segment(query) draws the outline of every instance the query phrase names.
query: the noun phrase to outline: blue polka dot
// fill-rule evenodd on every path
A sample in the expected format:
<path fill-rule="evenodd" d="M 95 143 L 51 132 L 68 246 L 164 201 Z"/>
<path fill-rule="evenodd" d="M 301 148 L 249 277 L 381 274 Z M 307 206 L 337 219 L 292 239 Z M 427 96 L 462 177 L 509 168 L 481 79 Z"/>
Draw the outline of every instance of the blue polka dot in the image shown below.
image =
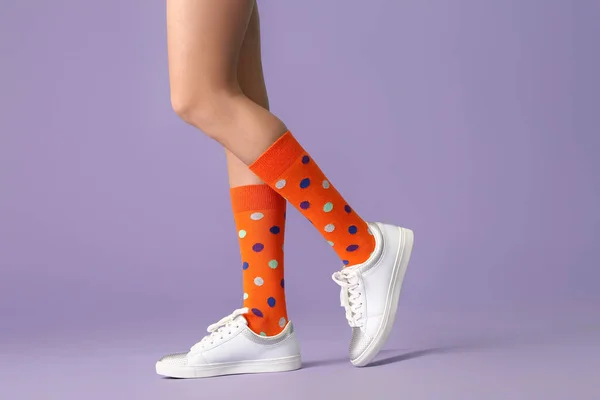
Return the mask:
<path fill-rule="evenodd" d="M 308 201 L 304 201 L 300 203 L 300 208 L 304 210 L 308 209 L 310 207 L 310 203 Z"/>
<path fill-rule="evenodd" d="M 352 210 L 349 205 L 345 205 L 344 208 L 344 209 L 347 213 L 351 213 Z"/>
<path fill-rule="evenodd" d="M 244 270 L 248 269 L 249 265 L 248 262 L 243 262 L 243 266 L 242 264 L 243 270 Z"/>
<path fill-rule="evenodd" d="M 310 184 L 310 179 L 308 178 L 303 178 L 300 183 L 300 187 L 303 189 L 307 188 Z"/>
<path fill-rule="evenodd" d="M 276 303 L 276 301 L 273 297 L 269 297 L 267 301 L 267 302 L 270 307 L 274 307 Z"/>
<path fill-rule="evenodd" d="M 354 244 L 350 245 L 345 249 L 349 252 L 352 252 L 358 249 L 359 247 L 358 245 Z"/>
<path fill-rule="evenodd" d="M 280 283 L 282 288 L 285 288 L 285 282 L 283 278 Z"/>
<path fill-rule="evenodd" d="M 253 251 L 258 252 L 262 251 L 264 249 L 264 245 L 261 243 L 255 243 L 252 247 Z"/>
<path fill-rule="evenodd" d="M 302 157 L 302 163 L 304 164 L 308 164 L 310 160 L 309 156 L 306 155 Z"/>
<path fill-rule="evenodd" d="M 280 233 L 280 228 L 277 226 L 273 226 L 270 228 L 270 232 L 274 234 L 276 234 Z"/>
<path fill-rule="evenodd" d="M 356 234 L 358 230 L 356 226 L 352 225 L 348 228 L 349 233 L 352 234 Z"/>
<path fill-rule="evenodd" d="M 342 260 L 342 261 L 344 265 L 348 265 L 349 263 L 349 261 L 347 260 Z"/>
<path fill-rule="evenodd" d="M 251 310 L 253 314 L 257 316 L 262 318 L 263 317 L 263 313 L 258 309 L 254 308 Z"/>

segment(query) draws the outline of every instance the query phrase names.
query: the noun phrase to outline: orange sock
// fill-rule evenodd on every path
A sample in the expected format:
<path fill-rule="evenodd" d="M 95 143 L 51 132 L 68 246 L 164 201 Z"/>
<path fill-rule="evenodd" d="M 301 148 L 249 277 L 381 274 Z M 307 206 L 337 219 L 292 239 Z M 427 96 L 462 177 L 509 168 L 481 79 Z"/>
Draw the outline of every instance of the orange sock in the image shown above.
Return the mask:
<path fill-rule="evenodd" d="M 321 233 L 343 261 L 345 265 L 351 266 L 366 261 L 375 248 L 374 238 L 368 229 L 367 223 L 355 213 L 339 193 L 327 179 L 318 166 L 296 140 L 290 132 L 286 132 L 250 166 L 251 170 L 266 183 L 273 188 L 301 212 Z"/>
<path fill-rule="evenodd" d="M 249 312 L 246 316 L 250 330 L 261 335 L 272 336 L 281 332 L 287 323 L 287 316 L 284 286 L 284 260 L 283 253 L 286 200 L 266 185 L 250 185 L 231 188 L 230 192 L 242 259 L 244 299 L 244 307 L 248 308 Z"/>

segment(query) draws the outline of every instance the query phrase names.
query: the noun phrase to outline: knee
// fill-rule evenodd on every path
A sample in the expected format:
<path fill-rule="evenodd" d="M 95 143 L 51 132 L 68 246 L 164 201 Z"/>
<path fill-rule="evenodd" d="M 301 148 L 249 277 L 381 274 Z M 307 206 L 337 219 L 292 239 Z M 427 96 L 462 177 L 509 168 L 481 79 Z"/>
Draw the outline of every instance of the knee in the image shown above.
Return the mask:
<path fill-rule="evenodd" d="M 226 93 L 217 93 L 209 91 L 189 93 L 173 91 L 171 94 L 171 101 L 172 107 L 175 112 L 181 119 L 189 124 L 194 126 L 201 130 L 210 137 L 214 136 L 215 128 L 223 118 L 230 106 L 229 105 L 231 96 Z"/>
<path fill-rule="evenodd" d="M 201 129 L 207 119 L 210 115 L 210 103 L 207 96 L 188 95 L 187 93 L 173 92 L 171 94 L 171 104 L 174 111 L 182 120 Z"/>

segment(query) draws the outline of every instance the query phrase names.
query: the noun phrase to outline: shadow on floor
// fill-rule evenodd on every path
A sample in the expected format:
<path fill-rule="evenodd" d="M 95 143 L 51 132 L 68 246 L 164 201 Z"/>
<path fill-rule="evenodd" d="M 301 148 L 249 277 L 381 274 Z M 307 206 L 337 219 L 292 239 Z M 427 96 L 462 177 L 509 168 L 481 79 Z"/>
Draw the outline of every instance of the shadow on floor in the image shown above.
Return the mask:
<path fill-rule="evenodd" d="M 427 356 L 432 355 L 465 353 L 475 351 L 490 350 L 545 343 L 560 341 L 564 339 L 572 339 L 580 333 L 589 332 L 589 328 L 582 330 L 573 330 L 549 332 L 541 332 L 501 337 L 493 337 L 465 340 L 461 343 L 457 343 L 415 350 L 399 349 L 381 350 L 379 357 L 367 367 L 373 367 L 382 366 Z M 316 360 L 305 362 L 302 366 L 307 368 L 333 365 L 347 363 L 350 361 L 346 358 L 338 358 L 340 359 L 320 360 Z"/>
<path fill-rule="evenodd" d="M 349 362 L 348 358 L 337 358 L 335 359 L 321 360 L 317 360 L 307 361 L 302 363 L 302 368 L 306 368 L 321 367 L 340 364 L 344 364 L 349 363 Z"/>
<path fill-rule="evenodd" d="M 382 355 L 386 352 L 402 353 L 390 357 L 382 358 L 371 363 L 368 367 L 376 367 L 418 358 L 430 355 L 463 353 L 475 351 L 500 349 L 507 348 L 560 341 L 567 339 L 573 340 L 575 336 L 588 330 L 583 331 L 579 330 L 565 331 L 557 331 L 551 333 L 545 332 L 532 333 L 501 337 L 494 337 L 466 340 L 461 343 L 458 343 L 410 351 L 400 350 L 402 349 L 383 351 L 379 354 Z"/>

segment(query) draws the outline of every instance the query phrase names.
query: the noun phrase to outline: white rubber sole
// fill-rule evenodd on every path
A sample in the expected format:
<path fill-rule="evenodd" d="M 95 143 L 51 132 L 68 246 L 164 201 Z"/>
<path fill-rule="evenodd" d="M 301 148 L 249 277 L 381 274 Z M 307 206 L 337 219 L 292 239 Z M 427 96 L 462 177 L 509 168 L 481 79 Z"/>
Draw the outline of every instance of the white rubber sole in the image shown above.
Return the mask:
<path fill-rule="evenodd" d="M 388 290 L 387 298 L 382 323 L 368 347 L 356 358 L 351 360 L 352 364 L 358 367 L 362 367 L 368 365 L 377 355 L 387 340 L 391 332 L 395 319 L 402 285 L 404 278 L 410 259 L 414 242 L 414 234 L 412 230 L 399 227 L 401 244 L 396 255 L 394 267 Z"/>
<path fill-rule="evenodd" d="M 156 364 L 156 372 L 160 375 L 173 378 L 202 378 L 238 374 L 246 374 L 280 372 L 296 370 L 301 368 L 302 364 L 300 355 L 281 358 L 224 363 L 199 366 L 175 366 L 164 363 L 159 360 Z"/>

